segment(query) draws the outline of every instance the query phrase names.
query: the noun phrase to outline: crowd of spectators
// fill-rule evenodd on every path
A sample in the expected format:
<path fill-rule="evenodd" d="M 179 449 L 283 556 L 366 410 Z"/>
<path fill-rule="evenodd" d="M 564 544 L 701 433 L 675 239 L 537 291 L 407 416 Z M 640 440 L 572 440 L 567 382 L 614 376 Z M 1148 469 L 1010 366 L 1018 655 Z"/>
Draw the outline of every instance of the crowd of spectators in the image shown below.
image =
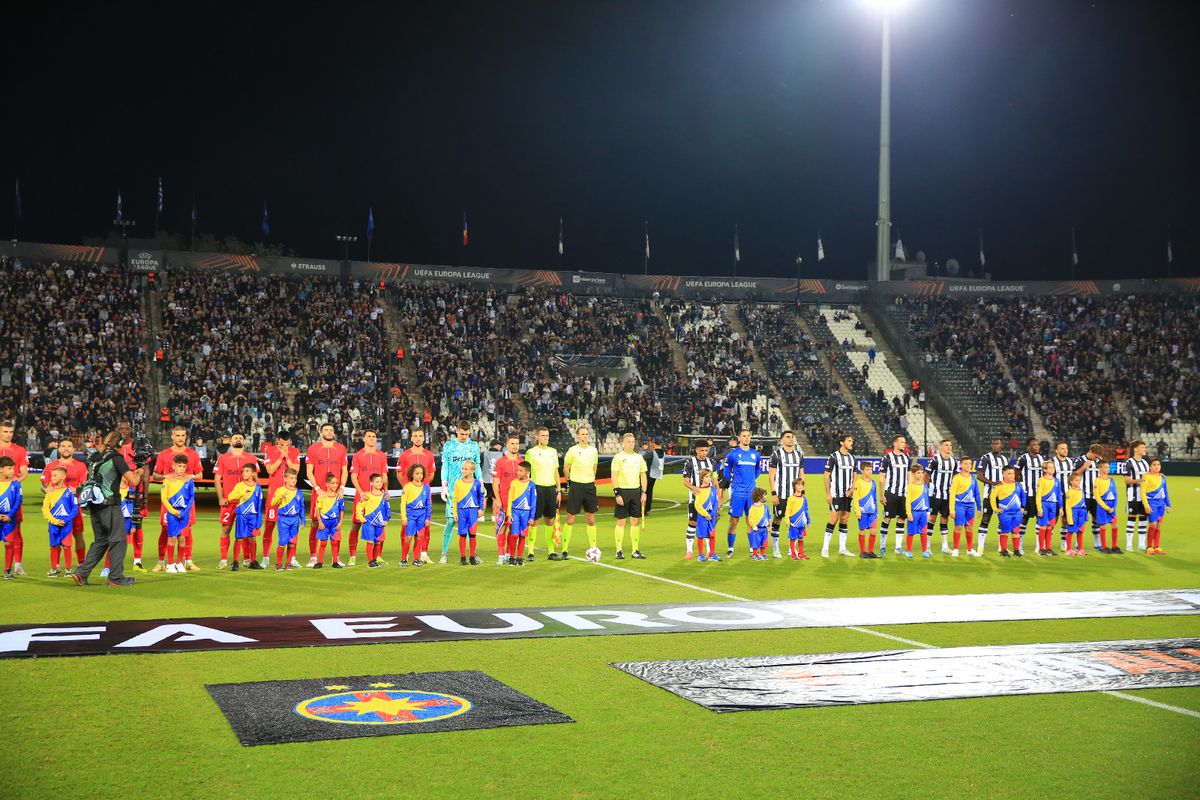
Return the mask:
<path fill-rule="evenodd" d="M 146 330 L 143 319 L 142 290 L 145 279 L 111 267 L 2 259 L 0 263 L 0 403 L 0 417 L 15 421 L 18 440 L 34 444 L 37 451 L 49 440 L 65 436 L 82 439 L 114 428 L 118 421 L 140 422 L 145 418 Z"/>

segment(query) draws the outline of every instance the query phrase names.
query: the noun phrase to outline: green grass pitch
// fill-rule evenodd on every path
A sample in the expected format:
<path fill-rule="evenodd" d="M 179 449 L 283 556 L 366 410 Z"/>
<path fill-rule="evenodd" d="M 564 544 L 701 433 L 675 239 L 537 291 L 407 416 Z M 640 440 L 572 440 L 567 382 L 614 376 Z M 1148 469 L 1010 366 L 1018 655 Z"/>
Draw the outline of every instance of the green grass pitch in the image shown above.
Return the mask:
<path fill-rule="evenodd" d="M 611 661 L 888 649 L 897 644 L 864 631 L 830 628 L 637 635 L 9 660 L 0 662 L 0 797 L 365 797 L 668 797 L 965 797 L 1197 797 L 1195 765 L 1200 762 L 1200 718 L 1092 692 L 717 715 L 612 668 Z M 1200 578 L 1200 479 L 1171 478 L 1175 509 L 1164 524 L 1164 557 L 1090 555 L 1085 558 L 1002 560 L 992 552 L 980 560 L 936 556 L 932 560 L 819 558 L 825 504 L 816 491 L 808 562 L 747 562 L 743 534 L 735 561 L 715 565 L 683 561 L 684 492 L 678 478 L 667 478 L 656 491 L 659 504 L 641 541 L 648 560 L 620 562 L 625 572 L 580 562 L 538 562 L 521 570 L 496 567 L 493 540 L 481 539 L 482 567 L 439 566 L 400 570 L 394 532 L 384 570 L 343 570 L 217 573 L 217 525 L 212 510 L 200 512 L 195 556 L 203 573 L 141 576 L 133 589 L 77 588 L 64 579 L 47 579 L 48 557 L 36 480 L 26 483 L 26 578 L 0 585 L 0 623 L 262 614 L 373 612 L 392 610 L 720 600 L 714 592 L 755 600 L 814 597 L 1171 588 L 1196 587 Z M 207 683 L 470 668 L 481 670 L 575 718 L 574 724 L 242 748 L 203 686 Z M 1200 635 L 1196 616 L 918 625 L 876 629 L 937 646 L 950 646 Z M 1137 696 L 1200 713 L 1200 688 L 1138 691 Z M 600 544 L 612 565 L 612 515 L 600 514 Z M 573 552 L 581 556 L 587 541 L 581 519 L 574 532 Z M 149 564 L 154 560 L 157 525 L 152 517 L 146 539 Z"/>

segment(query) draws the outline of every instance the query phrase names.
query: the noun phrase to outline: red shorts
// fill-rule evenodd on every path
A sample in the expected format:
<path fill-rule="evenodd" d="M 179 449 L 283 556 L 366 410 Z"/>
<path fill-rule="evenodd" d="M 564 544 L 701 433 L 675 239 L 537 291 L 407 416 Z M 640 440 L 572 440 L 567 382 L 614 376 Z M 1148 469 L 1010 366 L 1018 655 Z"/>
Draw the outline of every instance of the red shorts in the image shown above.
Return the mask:
<path fill-rule="evenodd" d="M 278 510 L 275 506 L 268 506 L 265 515 L 265 521 L 268 522 L 273 523 L 277 522 Z"/>
<path fill-rule="evenodd" d="M 233 525 L 236 515 L 236 507 L 231 504 L 228 504 L 221 508 L 219 519 L 219 525 L 224 526 Z"/>

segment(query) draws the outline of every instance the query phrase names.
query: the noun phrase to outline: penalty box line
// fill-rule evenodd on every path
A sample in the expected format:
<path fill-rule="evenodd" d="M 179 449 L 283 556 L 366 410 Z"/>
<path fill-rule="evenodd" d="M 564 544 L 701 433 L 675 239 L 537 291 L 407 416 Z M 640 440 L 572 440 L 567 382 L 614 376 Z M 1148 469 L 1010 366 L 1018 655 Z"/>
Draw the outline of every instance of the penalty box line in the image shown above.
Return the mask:
<path fill-rule="evenodd" d="M 633 575 L 723 597 L 739 602 L 753 602 L 751 599 L 684 582 L 601 562 L 594 563 L 577 556 L 569 556 L 571 559 Z M 1152 700 L 1124 692 L 1108 690 L 1099 693 L 1120 699 L 1135 702 L 1187 716 L 1200 718 L 1200 712 L 1189 709 Z M 939 646 L 930 644 L 859 626 L 840 626 L 845 629 L 925 649 L 939 649 Z M 478 534 L 494 539 L 494 535 Z"/>

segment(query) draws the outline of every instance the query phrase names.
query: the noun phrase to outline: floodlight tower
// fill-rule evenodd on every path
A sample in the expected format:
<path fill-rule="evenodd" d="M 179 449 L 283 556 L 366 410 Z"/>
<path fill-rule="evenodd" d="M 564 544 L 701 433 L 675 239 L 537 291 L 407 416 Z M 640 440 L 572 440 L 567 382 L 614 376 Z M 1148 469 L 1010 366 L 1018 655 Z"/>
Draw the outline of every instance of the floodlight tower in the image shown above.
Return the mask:
<path fill-rule="evenodd" d="M 890 279 L 890 121 L 890 18 L 905 4 L 906 0 L 869 0 L 870 4 L 882 15 L 881 75 L 879 188 L 877 222 L 876 263 L 875 279 L 883 282 Z"/>

